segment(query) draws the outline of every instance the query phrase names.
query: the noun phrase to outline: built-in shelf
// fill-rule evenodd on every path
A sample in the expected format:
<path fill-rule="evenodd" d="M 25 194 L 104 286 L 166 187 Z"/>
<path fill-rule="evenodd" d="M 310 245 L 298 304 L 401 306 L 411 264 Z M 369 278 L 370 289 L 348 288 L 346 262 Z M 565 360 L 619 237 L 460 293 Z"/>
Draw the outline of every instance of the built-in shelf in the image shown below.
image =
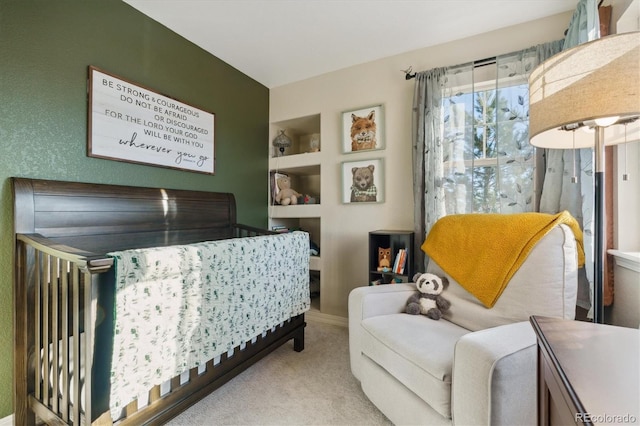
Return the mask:
<path fill-rule="evenodd" d="M 315 153 L 321 150 L 320 123 L 320 114 L 290 119 L 272 123 L 270 127 L 270 139 L 271 141 L 283 131 L 285 135 L 291 140 L 291 146 L 284 148 L 284 152 L 285 156 L 296 155 L 307 153 Z M 271 146 L 271 157 L 276 157 L 280 155 L 279 149 Z"/>
<path fill-rule="evenodd" d="M 270 211 L 270 216 L 273 218 L 311 218 L 320 217 L 320 205 L 316 204 L 312 204 L 302 205 L 291 205 L 285 206 L 275 205 L 269 207 Z"/>
<path fill-rule="evenodd" d="M 310 268 L 311 270 L 320 271 L 321 269 L 321 257 L 319 256 L 310 256 Z"/>
<path fill-rule="evenodd" d="M 269 168 L 272 170 L 277 170 L 300 174 L 320 174 L 320 155 L 319 151 L 314 153 L 306 153 L 290 155 L 286 155 L 278 157 L 272 157 L 269 161 Z"/>
<path fill-rule="evenodd" d="M 321 125 L 320 114 L 294 118 L 271 123 L 270 128 L 270 151 L 269 166 L 270 192 L 268 212 L 269 216 L 269 226 L 273 229 L 303 230 L 309 233 L 311 242 L 316 244 L 322 251 L 322 232 L 323 228 L 321 214 L 322 197 L 321 192 L 321 138 L 320 131 Z M 315 204 L 304 204 L 300 202 L 295 205 L 288 205 L 284 206 L 275 204 L 273 199 L 277 191 L 274 186 L 278 175 L 286 175 L 290 180 L 290 187 L 299 193 L 315 199 Z M 314 288 L 309 290 L 314 300 L 314 307 L 320 311 L 320 299 L 319 295 L 322 291 L 323 276 L 322 271 L 322 262 L 320 256 L 310 256 L 310 277 Z M 278 148 L 273 147 L 272 140 L 282 132 L 291 139 L 291 145 L 285 148 L 282 154 Z M 318 292 L 317 286 L 318 280 L 320 289 Z"/>

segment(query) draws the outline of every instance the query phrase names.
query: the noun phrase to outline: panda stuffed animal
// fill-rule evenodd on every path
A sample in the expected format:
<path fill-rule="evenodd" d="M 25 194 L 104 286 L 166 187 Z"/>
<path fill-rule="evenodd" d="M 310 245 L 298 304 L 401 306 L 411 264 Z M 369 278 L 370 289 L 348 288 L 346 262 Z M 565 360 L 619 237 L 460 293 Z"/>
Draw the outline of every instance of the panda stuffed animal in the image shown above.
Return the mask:
<path fill-rule="evenodd" d="M 439 320 L 442 316 L 443 312 L 450 308 L 450 302 L 440 295 L 449 281 L 445 277 L 442 278 L 430 273 L 418 273 L 414 275 L 413 280 L 415 282 L 418 292 L 410 297 L 407 303 L 406 309 L 406 313 L 414 315 L 422 314 L 434 320 Z"/>

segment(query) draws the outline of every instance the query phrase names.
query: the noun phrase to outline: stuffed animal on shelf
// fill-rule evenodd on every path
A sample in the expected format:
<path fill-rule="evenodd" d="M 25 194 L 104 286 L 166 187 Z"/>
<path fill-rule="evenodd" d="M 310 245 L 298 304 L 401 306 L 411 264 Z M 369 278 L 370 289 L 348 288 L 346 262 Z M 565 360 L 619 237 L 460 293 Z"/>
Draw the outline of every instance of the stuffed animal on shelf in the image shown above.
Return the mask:
<path fill-rule="evenodd" d="M 386 272 L 390 270 L 390 262 L 391 248 L 386 248 L 378 247 L 378 264 L 377 271 L 381 271 Z"/>
<path fill-rule="evenodd" d="M 291 184 L 289 177 L 281 177 L 277 179 L 277 184 L 279 191 L 276 196 L 275 201 L 281 205 L 285 206 L 288 205 L 294 205 L 298 203 L 298 197 L 303 195 L 290 188 Z"/>
<path fill-rule="evenodd" d="M 418 293 L 411 296 L 407 302 L 406 313 L 414 315 L 422 314 L 434 320 L 439 320 L 444 312 L 450 308 L 450 302 L 441 295 L 444 287 L 448 285 L 448 281 L 446 277 L 442 277 L 429 273 L 416 273 L 413 278 L 417 288 Z"/>
<path fill-rule="evenodd" d="M 316 204 L 317 202 L 317 197 L 314 197 L 308 194 L 304 194 L 302 202 L 305 204 Z"/>

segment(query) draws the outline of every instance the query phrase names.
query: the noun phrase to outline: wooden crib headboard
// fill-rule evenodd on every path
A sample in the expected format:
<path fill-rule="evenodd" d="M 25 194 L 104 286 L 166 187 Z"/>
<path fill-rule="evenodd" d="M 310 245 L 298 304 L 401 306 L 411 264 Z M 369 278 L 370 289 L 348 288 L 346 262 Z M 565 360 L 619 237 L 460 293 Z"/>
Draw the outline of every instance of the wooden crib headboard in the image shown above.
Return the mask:
<path fill-rule="evenodd" d="M 55 242 L 96 254 L 102 254 L 109 251 L 199 242 L 233 237 L 236 220 L 236 208 L 234 194 L 183 190 L 137 187 L 18 178 L 12 178 L 14 197 L 14 225 L 16 234 L 38 234 Z"/>

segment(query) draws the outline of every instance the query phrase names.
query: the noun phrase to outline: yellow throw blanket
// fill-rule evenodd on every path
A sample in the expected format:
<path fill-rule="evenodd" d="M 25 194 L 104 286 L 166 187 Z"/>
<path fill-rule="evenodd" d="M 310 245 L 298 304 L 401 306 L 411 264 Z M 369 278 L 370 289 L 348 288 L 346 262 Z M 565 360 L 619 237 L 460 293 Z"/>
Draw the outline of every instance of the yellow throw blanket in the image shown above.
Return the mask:
<path fill-rule="evenodd" d="M 539 213 L 499 214 L 465 214 L 445 216 L 435 223 L 421 247 L 423 251 L 447 273 L 488 308 L 492 307 L 503 292 L 511 278 L 525 260 L 535 244 L 555 226 L 559 224 L 566 224 L 571 228 L 576 238 L 578 249 L 578 262 L 581 267 L 584 263 L 583 236 L 578 223 L 567 211 L 555 215 Z"/>

